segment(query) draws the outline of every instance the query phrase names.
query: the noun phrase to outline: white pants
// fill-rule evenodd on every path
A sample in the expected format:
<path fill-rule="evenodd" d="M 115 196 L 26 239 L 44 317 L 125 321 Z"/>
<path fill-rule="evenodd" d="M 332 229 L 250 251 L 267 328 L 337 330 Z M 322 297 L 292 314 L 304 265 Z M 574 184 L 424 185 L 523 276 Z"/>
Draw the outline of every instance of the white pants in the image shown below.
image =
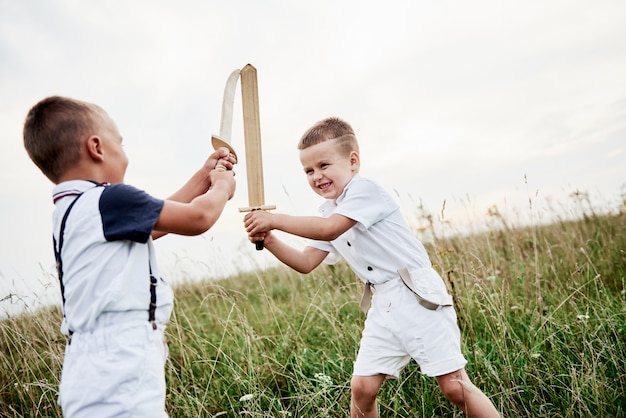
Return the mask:
<path fill-rule="evenodd" d="M 164 343 L 163 325 L 154 330 L 148 321 L 128 324 L 107 326 L 90 333 L 75 333 L 66 349 L 59 391 L 59 401 L 64 417 L 83 417 L 87 418 L 102 417 L 168 417 L 165 408 L 165 398 L 166 392 L 164 367 L 167 356 L 167 348 Z"/>
<path fill-rule="evenodd" d="M 375 287 L 371 306 L 365 322 L 358 354 L 355 362 L 353 374 L 359 376 L 367 376 L 381 374 L 397 378 L 400 372 L 412 358 L 419 364 L 422 372 L 429 376 L 440 376 L 463 368 L 467 362 L 461 352 L 460 335 L 455 312 L 452 306 L 442 308 L 436 311 L 427 309 L 418 303 L 416 298 L 399 278 Z"/>

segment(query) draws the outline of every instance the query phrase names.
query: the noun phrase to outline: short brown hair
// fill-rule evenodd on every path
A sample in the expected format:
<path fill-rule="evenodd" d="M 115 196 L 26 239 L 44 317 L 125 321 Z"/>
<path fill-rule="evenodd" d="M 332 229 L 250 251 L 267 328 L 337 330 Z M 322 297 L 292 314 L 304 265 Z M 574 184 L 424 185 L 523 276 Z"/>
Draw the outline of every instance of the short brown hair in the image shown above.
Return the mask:
<path fill-rule="evenodd" d="M 94 124 L 94 105 L 65 97 L 51 96 L 42 100 L 32 107 L 28 113 L 24 125 L 23 132 L 24 146 L 30 158 L 52 182 L 57 183 L 65 171 L 79 161 L 81 141 L 86 136 L 91 134 Z"/>
<path fill-rule="evenodd" d="M 347 122 L 337 117 L 329 117 L 317 122 L 304 133 L 298 144 L 298 149 L 301 150 L 328 140 L 337 140 L 337 144 L 343 153 L 348 154 L 353 151 L 359 152 L 359 147 L 357 139 L 353 129 Z"/>

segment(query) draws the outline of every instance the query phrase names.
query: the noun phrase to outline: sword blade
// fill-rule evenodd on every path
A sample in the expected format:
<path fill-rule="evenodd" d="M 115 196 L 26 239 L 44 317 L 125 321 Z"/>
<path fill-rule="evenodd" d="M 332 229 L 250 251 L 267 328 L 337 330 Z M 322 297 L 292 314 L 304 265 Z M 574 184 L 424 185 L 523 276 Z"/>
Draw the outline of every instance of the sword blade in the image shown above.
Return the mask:
<path fill-rule="evenodd" d="M 261 145 L 260 122 L 258 95 L 258 85 L 256 68 L 249 64 L 239 71 L 241 76 L 242 100 L 242 105 L 244 124 L 244 132 L 247 178 L 249 207 L 238 209 L 243 212 L 261 209 L 264 210 L 275 209 L 275 205 L 265 205 L 264 191 L 263 172 L 262 150 Z M 257 250 L 263 250 L 263 241 L 255 242 Z"/>
<path fill-rule="evenodd" d="M 246 162 L 249 207 L 264 206 L 264 194 L 263 171 L 260 125 L 259 107 L 258 100 L 258 86 L 256 69 L 252 65 L 248 64 L 241 71 L 242 101 L 244 125 L 244 131 Z"/>
<path fill-rule="evenodd" d="M 236 154 L 231 144 L 232 128 L 232 119 L 233 115 L 234 99 L 236 88 L 240 75 L 240 70 L 238 69 L 232 72 L 228 78 L 224 89 L 224 93 L 222 103 L 222 109 L 220 125 L 220 132 L 219 136 L 215 135 L 212 136 L 212 142 L 214 149 L 225 147 L 236 156 Z"/>
<path fill-rule="evenodd" d="M 240 70 L 238 69 L 232 72 L 228 78 L 225 86 L 222 105 L 222 110 L 220 128 L 220 137 L 225 141 L 230 143 L 232 134 L 232 119 L 236 86 L 240 76 Z"/>

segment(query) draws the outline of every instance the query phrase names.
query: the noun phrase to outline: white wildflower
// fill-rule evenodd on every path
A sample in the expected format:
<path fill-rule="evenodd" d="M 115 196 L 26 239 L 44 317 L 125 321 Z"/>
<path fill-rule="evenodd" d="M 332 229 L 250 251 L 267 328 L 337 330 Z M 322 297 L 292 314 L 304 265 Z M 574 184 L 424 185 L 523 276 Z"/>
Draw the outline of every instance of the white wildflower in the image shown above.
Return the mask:
<path fill-rule="evenodd" d="M 245 394 L 247 395 L 243 395 L 239 400 L 241 402 L 246 402 L 251 400 L 255 397 L 254 396 L 253 394 Z"/>
<path fill-rule="evenodd" d="M 314 376 L 316 380 L 320 382 L 322 389 L 328 389 L 332 386 L 333 382 L 331 377 L 326 375 L 322 373 L 316 373 Z"/>

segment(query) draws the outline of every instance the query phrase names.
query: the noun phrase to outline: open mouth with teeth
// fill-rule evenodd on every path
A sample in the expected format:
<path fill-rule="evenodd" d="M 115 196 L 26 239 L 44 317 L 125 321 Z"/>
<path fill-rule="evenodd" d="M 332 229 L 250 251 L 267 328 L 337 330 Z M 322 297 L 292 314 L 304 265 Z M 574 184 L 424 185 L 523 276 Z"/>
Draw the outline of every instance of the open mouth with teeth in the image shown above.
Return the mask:
<path fill-rule="evenodd" d="M 321 191 L 325 191 L 329 189 L 331 187 L 332 183 L 333 182 L 325 182 L 317 184 L 317 188 Z"/>

